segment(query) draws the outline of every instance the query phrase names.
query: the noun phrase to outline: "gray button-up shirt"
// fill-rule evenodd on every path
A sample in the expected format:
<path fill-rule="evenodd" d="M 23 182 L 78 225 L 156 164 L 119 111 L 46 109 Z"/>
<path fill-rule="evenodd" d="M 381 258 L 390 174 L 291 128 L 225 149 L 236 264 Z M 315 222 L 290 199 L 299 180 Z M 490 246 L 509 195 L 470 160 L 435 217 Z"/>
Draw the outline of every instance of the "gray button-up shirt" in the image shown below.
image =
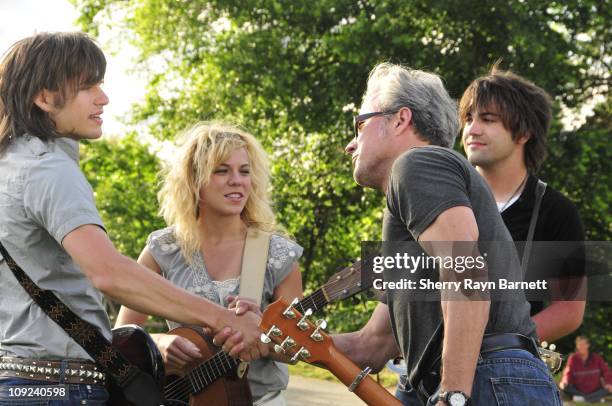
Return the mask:
<path fill-rule="evenodd" d="M 98 327 L 106 337 L 110 338 L 110 324 L 102 303 L 102 296 L 92 285 L 61 245 L 65 236 L 82 225 L 93 224 L 104 228 L 95 205 L 92 189 L 78 167 L 78 142 L 62 139 L 44 142 L 36 137 L 25 135 L 14 140 L 4 152 L 0 153 L 0 239 L 12 257 L 40 288 L 53 291 L 64 303 L 80 317 Z M 65 333 L 63 329 L 46 316 L 19 284 L 4 260 L 0 255 L 0 355 L 53 359 L 75 358 L 90 359 L 87 353 Z"/>

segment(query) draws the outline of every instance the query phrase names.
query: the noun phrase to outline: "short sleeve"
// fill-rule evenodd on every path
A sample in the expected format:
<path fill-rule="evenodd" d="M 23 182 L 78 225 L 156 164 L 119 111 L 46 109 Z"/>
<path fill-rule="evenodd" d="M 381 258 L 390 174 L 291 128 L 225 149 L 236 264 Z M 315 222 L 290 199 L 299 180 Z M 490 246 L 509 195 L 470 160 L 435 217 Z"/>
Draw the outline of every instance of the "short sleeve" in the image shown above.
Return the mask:
<path fill-rule="evenodd" d="M 147 238 L 146 245 L 149 252 L 160 268 L 164 277 L 167 277 L 167 273 L 172 267 L 176 259 L 182 255 L 174 234 L 172 226 L 152 232 Z"/>
<path fill-rule="evenodd" d="M 416 240 L 442 212 L 452 207 L 463 206 L 471 207 L 468 190 L 469 186 L 469 174 L 459 158 L 454 156 L 451 151 L 446 151 L 442 148 L 419 147 L 410 150 L 394 162 L 389 181 L 387 195 L 387 206 L 390 213 L 401 221 Z"/>
<path fill-rule="evenodd" d="M 52 154 L 41 158 L 30 170 L 25 185 L 23 198 L 25 211 L 31 219 L 49 232 L 57 242 L 61 244 L 66 235 L 82 225 L 93 224 L 104 228 L 94 201 L 93 190 L 75 163 L 67 159 L 62 159 Z"/>
<path fill-rule="evenodd" d="M 303 253 L 303 248 L 295 242 L 291 240 L 276 234 L 273 234 L 270 239 L 269 253 L 268 257 L 266 278 L 273 289 L 277 286 L 286 278 L 293 268 L 293 264 L 297 262 Z"/>

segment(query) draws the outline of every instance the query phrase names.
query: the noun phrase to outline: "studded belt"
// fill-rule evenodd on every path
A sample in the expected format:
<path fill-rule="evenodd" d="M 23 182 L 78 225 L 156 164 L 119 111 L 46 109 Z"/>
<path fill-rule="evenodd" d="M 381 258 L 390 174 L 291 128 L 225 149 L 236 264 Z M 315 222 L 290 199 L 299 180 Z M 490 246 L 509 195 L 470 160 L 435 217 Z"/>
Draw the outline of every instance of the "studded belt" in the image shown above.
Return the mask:
<path fill-rule="evenodd" d="M 49 360 L 9 357 L 0 357 L 0 377 L 14 377 L 44 381 L 52 383 L 68 383 L 98 385 L 104 385 L 106 377 L 104 373 L 99 371 L 99 367 L 94 362 L 73 360 L 67 361 Z M 63 372 L 64 379 L 60 380 Z"/>

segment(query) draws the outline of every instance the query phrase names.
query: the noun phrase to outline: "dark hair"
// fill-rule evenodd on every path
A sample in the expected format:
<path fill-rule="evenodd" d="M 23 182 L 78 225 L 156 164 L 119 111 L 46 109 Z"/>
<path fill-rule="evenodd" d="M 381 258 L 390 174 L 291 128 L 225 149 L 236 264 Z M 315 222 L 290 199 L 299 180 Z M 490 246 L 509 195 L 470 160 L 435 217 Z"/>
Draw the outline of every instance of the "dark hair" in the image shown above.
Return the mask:
<path fill-rule="evenodd" d="M 585 342 L 590 343 L 590 341 L 587 337 L 582 335 L 578 335 L 577 337 L 576 335 L 575 342 L 577 345 L 578 341 L 587 341 Z"/>
<path fill-rule="evenodd" d="M 42 33 L 18 41 L 4 54 L 0 64 L 0 152 L 5 149 L 11 138 L 20 136 L 26 132 L 43 139 L 57 135 L 54 124 L 47 113 L 40 109 L 34 102 L 35 97 L 44 89 L 57 92 L 56 106 L 61 108 L 67 99 L 75 95 L 80 87 L 94 85 L 102 81 L 106 70 L 106 60 L 103 53 L 96 43 L 86 34 L 78 32 L 66 33 Z"/>
<path fill-rule="evenodd" d="M 511 132 L 513 139 L 525 135 L 530 135 L 529 139 L 525 146 L 525 164 L 528 171 L 532 173 L 536 172 L 546 157 L 546 138 L 552 119 L 552 113 L 550 97 L 544 90 L 526 79 L 509 71 L 499 70 L 495 64 L 488 75 L 475 79 L 464 92 L 459 105 L 459 116 L 461 129 L 463 128 L 469 115 L 476 109 L 485 109 L 495 105 L 505 128 Z"/>

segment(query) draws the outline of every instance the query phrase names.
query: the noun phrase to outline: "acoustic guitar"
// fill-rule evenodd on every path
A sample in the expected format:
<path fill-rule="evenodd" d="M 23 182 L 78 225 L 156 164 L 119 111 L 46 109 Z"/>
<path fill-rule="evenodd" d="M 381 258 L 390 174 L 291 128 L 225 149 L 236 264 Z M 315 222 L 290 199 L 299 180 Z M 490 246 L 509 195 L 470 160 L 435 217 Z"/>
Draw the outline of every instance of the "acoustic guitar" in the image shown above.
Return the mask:
<path fill-rule="evenodd" d="M 212 344 L 212 340 L 199 329 L 188 327 L 180 327 L 167 332 L 190 339 L 199 349 L 206 361 L 192 366 L 189 373 L 182 377 L 176 376 L 169 376 L 164 392 L 166 399 L 170 405 L 182 405 L 205 406 L 214 404 L 216 406 L 237 406 L 252 405 L 252 401 L 250 391 L 246 377 L 247 364 L 231 357 L 216 346 Z M 295 303 L 296 308 L 305 313 L 309 308 L 314 313 L 330 303 L 348 298 L 371 287 L 371 280 L 362 287 L 361 272 L 361 261 L 357 261 L 333 275 L 325 284 L 308 296 Z"/>
<path fill-rule="evenodd" d="M 137 367 L 143 372 L 151 376 L 154 384 L 161 394 L 165 384 L 165 370 L 162 356 L 153 340 L 146 331 L 139 326 L 135 325 L 125 325 L 112 330 L 112 347 L 124 356 L 129 362 Z M 115 406 L 134 405 L 126 399 L 122 389 L 111 379 L 108 379 L 107 387 L 109 394 L 109 398 L 108 405 Z"/>
<path fill-rule="evenodd" d="M 327 323 L 323 320 L 318 320 L 315 325 L 307 318 L 312 313 L 309 308 L 303 314 L 296 298 L 290 305 L 281 298 L 267 307 L 263 314 L 260 328 L 267 333 L 261 335 L 261 341 L 265 343 L 276 343 L 274 347 L 276 352 L 292 356 L 291 361 L 295 362 L 302 361 L 326 368 L 331 372 L 354 393 L 370 406 L 402 406 L 401 402 L 372 379 L 369 367 L 362 370 L 336 348 L 332 340 L 324 331 Z"/>

